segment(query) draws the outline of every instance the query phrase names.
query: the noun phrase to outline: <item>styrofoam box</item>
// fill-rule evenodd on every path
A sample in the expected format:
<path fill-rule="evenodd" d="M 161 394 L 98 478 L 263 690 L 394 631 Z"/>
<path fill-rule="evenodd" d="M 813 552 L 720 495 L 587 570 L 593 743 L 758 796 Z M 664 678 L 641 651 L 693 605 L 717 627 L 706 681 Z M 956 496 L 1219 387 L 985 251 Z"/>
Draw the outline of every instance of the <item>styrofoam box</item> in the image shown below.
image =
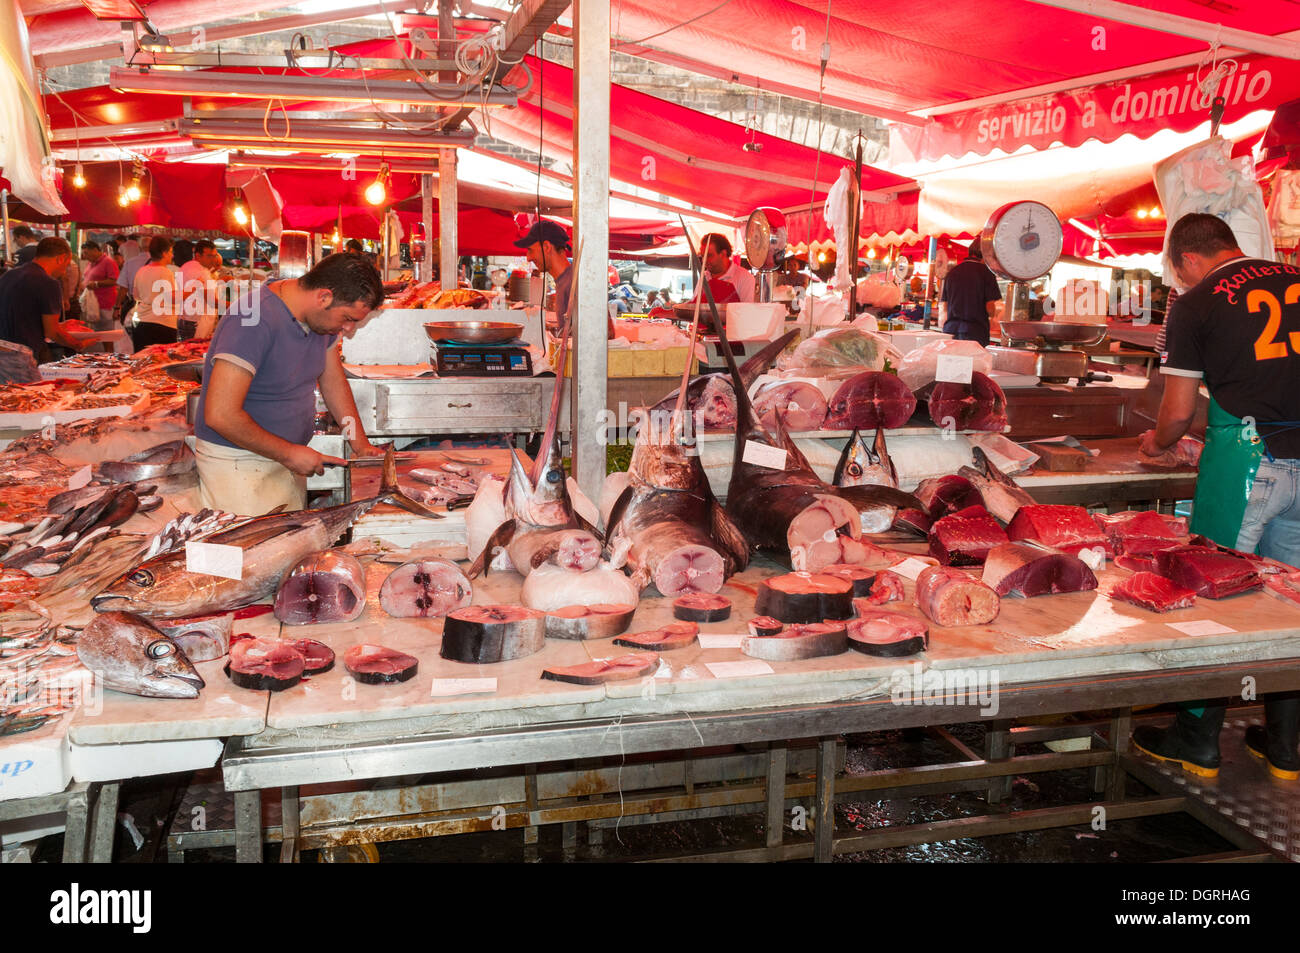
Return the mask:
<path fill-rule="evenodd" d="M 0 747 L 0 801 L 52 794 L 64 790 L 71 779 L 70 746 L 67 737 L 66 724 L 68 719 L 63 717 L 31 733 L 12 736 Z"/>
<path fill-rule="evenodd" d="M 213 766 L 218 762 L 223 746 L 219 739 L 194 739 L 186 740 L 96 745 L 71 745 L 69 759 L 72 777 L 81 782 L 102 782 L 201 769 Z"/>
<path fill-rule="evenodd" d="M 726 305 L 727 338 L 732 341 L 762 340 L 771 341 L 780 335 L 787 309 L 783 303 L 776 302 L 762 303 L 755 302 L 747 303 L 733 302 Z"/>

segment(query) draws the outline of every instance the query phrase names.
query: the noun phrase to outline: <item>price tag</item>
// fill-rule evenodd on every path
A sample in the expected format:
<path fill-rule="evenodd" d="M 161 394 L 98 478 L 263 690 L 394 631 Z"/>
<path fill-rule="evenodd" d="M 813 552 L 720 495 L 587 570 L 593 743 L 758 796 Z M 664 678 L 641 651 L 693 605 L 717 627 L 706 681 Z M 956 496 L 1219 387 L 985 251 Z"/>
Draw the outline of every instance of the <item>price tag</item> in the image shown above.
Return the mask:
<path fill-rule="evenodd" d="M 70 491 L 82 488 L 86 486 L 90 483 L 92 476 L 92 469 L 88 464 L 75 472 L 68 478 L 67 487 Z"/>
<path fill-rule="evenodd" d="M 696 637 L 701 647 L 707 649 L 740 648 L 744 636 L 737 634 L 701 634 Z"/>
<path fill-rule="evenodd" d="M 1193 620 L 1184 622 L 1166 624 L 1171 627 L 1188 635 L 1196 636 L 1232 633 L 1238 630 L 1212 620 Z"/>
<path fill-rule="evenodd" d="M 213 575 L 236 580 L 242 579 L 242 562 L 243 552 L 242 547 L 190 541 L 186 543 L 186 570 L 189 572 Z"/>
<path fill-rule="evenodd" d="M 706 667 L 716 679 L 766 675 L 774 674 L 774 670 L 766 662 L 757 660 L 745 661 L 723 662 L 706 663 Z"/>
<path fill-rule="evenodd" d="M 973 371 L 973 361 L 971 357 L 962 355 L 941 355 L 937 356 L 935 381 L 940 382 L 951 382 L 965 384 L 971 383 Z"/>
<path fill-rule="evenodd" d="M 1098 571 L 1104 568 L 1106 560 L 1105 551 L 1102 547 L 1090 547 L 1082 549 L 1078 552 L 1078 558 L 1093 571 Z"/>
<path fill-rule="evenodd" d="M 915 582 L 921 572 L 930 567 L 930 564 L 914 557 L 910 557 L 896 565 L 889 567 L 890 570 Z"/>
<path fill-rule="evenodd" d="M 742 457 L 743 462 L 777 470 L 785 470 L 787 450 L 751 441 L 746 441 Z"/>
<path fill-rule="evenodd" d="M 454 678 L 434 679 L 430 693 L 431 697 L 443 697 L 479 693 L 493 693 L 497 691 L 497 678 Z"/>

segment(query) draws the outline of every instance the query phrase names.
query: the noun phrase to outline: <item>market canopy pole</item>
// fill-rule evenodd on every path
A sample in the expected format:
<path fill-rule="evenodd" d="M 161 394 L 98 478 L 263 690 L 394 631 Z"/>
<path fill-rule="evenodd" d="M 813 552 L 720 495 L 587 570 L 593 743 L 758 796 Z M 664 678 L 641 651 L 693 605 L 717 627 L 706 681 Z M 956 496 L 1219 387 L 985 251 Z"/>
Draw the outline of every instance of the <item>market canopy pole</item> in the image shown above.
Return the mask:
<path fill-rule="evenodd" d="M 610 137 L 610 6 L 607 0 L 576 0 L 574 7 L 574 63 L 573 76 L 575 178 L 573 196 L 575 236 L 585 251 L 577 262 L 571 294 L 576 295 L 576 309 L 573 416 L 571 432 L 574 477 L 589 499 L 598 500 L 606 472 L 605 435 L 599 424 L 607 407 L 607 303 L 609 243 Z"/>
<path fill-rule="evenodd" d="M 443 148 L 438 151 L 440 228 L 439 255 L 440 281 L 444 289 L 455 289 L 458 285 L 458 181 L 456 149 Z M 447 43 L 451 43 L 453 57 L 455 44 L 455 29 L 452 0 L 439 0 L 438 50 L 440 58 L 449 58 Z M 439 78 L 445 83 L 456 82 L 456 71 L 444 71 Z M 431 225 L 431 209 L 425 216 L 426 228 Z M 432 258 L 426 248 L 426 259 Z M 426 245 L 430 237 L 426 231 Z"/>

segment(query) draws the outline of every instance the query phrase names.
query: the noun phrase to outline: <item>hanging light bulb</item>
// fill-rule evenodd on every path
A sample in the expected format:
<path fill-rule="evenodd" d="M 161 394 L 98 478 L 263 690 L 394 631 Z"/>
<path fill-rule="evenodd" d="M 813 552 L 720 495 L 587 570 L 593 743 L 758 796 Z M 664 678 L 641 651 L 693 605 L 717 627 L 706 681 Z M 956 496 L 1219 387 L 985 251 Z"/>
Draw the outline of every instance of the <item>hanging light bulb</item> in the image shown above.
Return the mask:
<path fill-rule="evenodd" d="M 74 188 L 81 189 L 86 186 L 86 180 L 84 176 L 83 163 L 77 162 L 74 168 L 74 174 L 72 180 L 72 184 Z"/>
<path fill-rule="evenodd" d="M 877 253 L 874 247 L 868 248 L 866 257 L 873 260 L 877 257 Z"/>
<path fill-rule="evenodd" d="M 1137 218 L 1142 219 L 1147 219 L 1149 212 L 1145 209 L 1138 209 L 1136 214 Z"/>
<path fill-rule="evenodd" d="M 241 204 L 236 204 L 233 209 L 232 212 L 233 217 L 238 224 L 242 226 L 248 224 L 248 216 L 246 211 Z"/>
<path fill-rule="evenodd" d="M 118 203 L 120 206 L 125 207 L 130 204 L 130 200 L 125 190 L 121 190 L 119 194 Z"/>
<path fill-rule="evenodd" d="M 142 194 L 138 180 L 133 180 L 126 190 L 126 195 L 129 201 L 133 202 L 141 200 Z"/>
<path fill-rule="evenodd" d="M 1150 210 L 1149 214 L 1151 218 L 1155 218 L 1162 217 L 1162 210 L 1158 207 L 1154 207 Z"/>
<path fill-rule="evenodd" d="M 365 198 L 371 205 L 380 205 L 384 203 L 387 197 L 386 184 L 390 173 L 388 165 L 383 163 L 376 179 L 365 190 Z"/>

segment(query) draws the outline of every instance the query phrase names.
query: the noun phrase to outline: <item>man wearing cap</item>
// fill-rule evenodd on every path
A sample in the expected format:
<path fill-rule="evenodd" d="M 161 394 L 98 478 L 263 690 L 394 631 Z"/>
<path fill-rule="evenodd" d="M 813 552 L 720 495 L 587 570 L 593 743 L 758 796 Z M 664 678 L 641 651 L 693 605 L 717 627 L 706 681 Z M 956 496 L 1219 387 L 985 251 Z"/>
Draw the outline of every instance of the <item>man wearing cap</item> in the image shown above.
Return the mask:
<path fill-rule="evenodd" d="M 524 236 L 512 243 L 525 251 L 527 260 L 545 274 L 550 275 L 555 284 L 555 311 L 562 325 L 567 319 L 572 286 L 573 272 L 569 259 L 565 253 L 570 247 L 570 240 L 564 229 L 557 223 L 547 220 L 538 220 Z"/>

